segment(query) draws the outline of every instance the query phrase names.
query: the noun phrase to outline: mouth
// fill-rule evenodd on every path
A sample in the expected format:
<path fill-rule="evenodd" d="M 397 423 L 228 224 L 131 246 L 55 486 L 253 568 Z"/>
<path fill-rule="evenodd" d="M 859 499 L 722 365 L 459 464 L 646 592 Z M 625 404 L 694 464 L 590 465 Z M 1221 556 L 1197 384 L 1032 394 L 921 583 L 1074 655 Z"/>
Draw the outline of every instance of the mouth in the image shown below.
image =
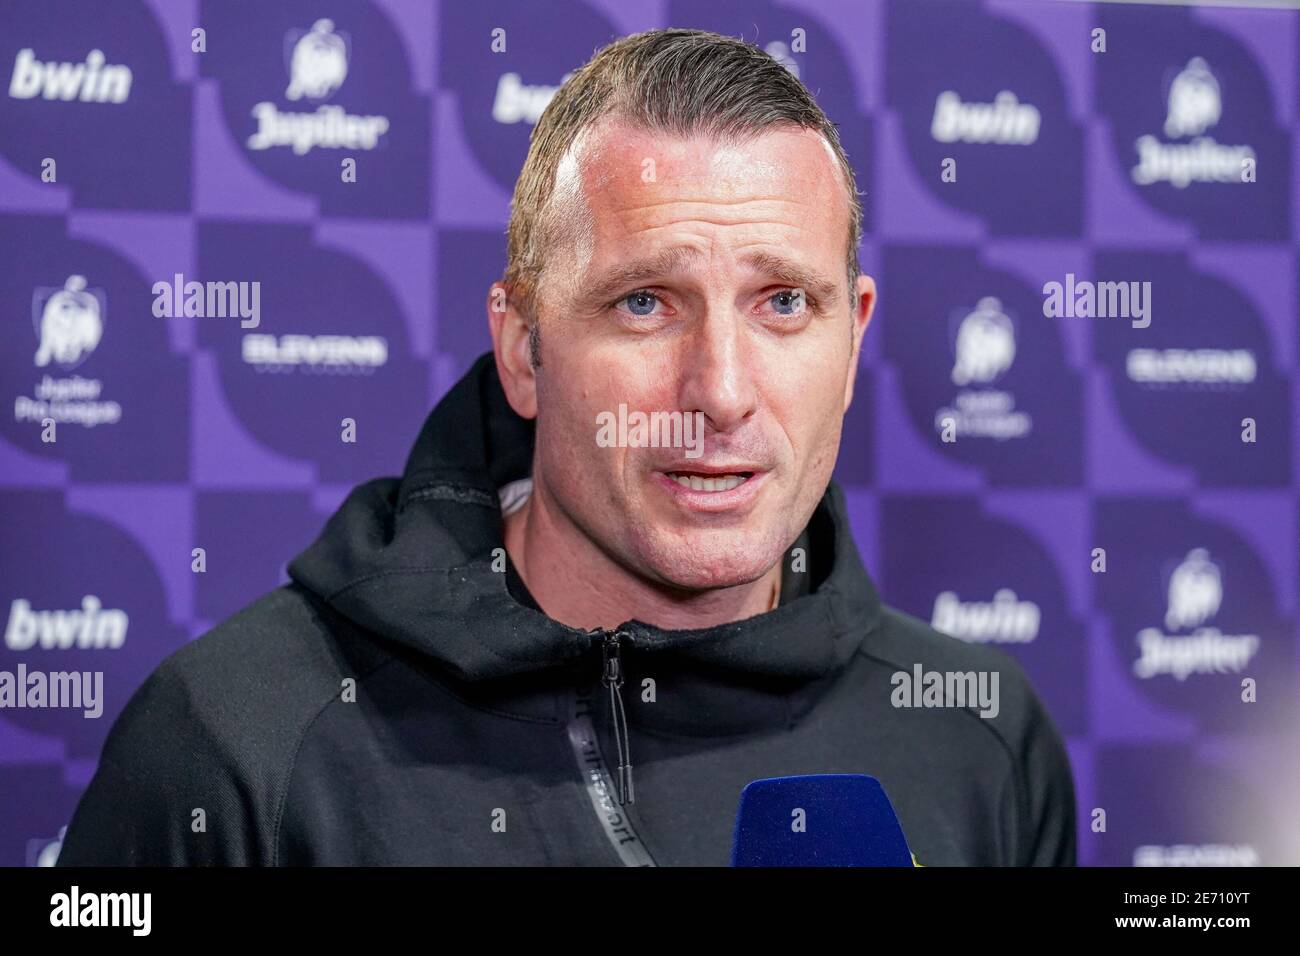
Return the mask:
<path fill-rule="evenodd" d="M 704 466 L 697 463 L 655 471 L 653 479 L 685 512 L 696 514 L 731 515 L 747 514 L 755 505 L 769 472 L 752 465 L 738 463 L 715 466 Z"/>
<path fill-rule="evenodd" d="M 663 473 L 683 487 L 698 492 L 715 493 L 729 491 L 740 486 L 754 476 L 754 471 L 716 472 L 670 471 Z"/>

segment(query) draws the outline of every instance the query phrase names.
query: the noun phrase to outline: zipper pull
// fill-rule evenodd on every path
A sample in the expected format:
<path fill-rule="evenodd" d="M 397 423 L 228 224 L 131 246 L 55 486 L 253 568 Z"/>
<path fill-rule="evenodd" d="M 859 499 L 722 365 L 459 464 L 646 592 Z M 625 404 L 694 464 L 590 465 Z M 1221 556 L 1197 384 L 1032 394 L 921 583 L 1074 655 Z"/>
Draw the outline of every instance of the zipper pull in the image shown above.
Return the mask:
<path fill-rule="evenodd" d="M 613 727 L 619 762 L 618 769 L 618 799 L 620 804 L 633 803 L 634 799 L 630 753 L 630 742 L 621 691 L 623 680 L 622 664 L 620 654 L 620 637 L 624 636 L 623 631 L 605 632 L 603 647 L 603 659 L 602 682 L 609 691 L 611 722 Z"/>

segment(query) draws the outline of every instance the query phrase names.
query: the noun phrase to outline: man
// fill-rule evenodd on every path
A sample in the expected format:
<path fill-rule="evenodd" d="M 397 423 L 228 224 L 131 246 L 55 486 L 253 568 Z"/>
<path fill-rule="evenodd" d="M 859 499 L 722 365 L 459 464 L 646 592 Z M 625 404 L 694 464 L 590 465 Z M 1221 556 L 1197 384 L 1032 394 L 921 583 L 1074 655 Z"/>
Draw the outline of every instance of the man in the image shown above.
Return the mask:
<path fill-rule="evenodd" d="M 428 417 L 403 475 L 355 488 L 315 543 L 290 564 L 291 581 L 163 662 L 121 715 L 64 842 L 60 863 L 726 865 L 739 791 L 754 778 L 811 773 L 869 773 L 883 782 L 919 864 L 1063 865 L 1075 862 L 1073 786 L 1062 742 L 1020 669 L 1004 653 L 959 642 L 881 604 L 851 540 L 843 495 L 830 479 L 876 290 L 857 265 L 861 206 L 835 130 L 800 82 L 755 46 L 713 34 L 673 29 L 630 36 L 603 49 L 561 88 L 539 121 L 513 200 L 507 272 L 486 298 L 493 346 Z M 997 674 L 995 706 L 899 707 L 895 688 L 918 664 L 927 672 Z"/>

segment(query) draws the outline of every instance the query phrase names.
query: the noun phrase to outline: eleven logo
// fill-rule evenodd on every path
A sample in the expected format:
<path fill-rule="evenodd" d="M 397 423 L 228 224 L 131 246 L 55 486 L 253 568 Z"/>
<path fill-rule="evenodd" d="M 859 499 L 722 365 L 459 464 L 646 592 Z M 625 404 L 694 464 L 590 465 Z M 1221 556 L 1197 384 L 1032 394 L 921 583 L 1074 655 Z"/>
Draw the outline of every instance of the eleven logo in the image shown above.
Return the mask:
<path fill-rule="evenodd" d="M 1162 674 L 1168 674 L 1180 681 L 1195 673 L 1205 674 L 1243 671 L 1260 647 L 1261 638 L 1255 634 L 1227 635 L 1210 623 L 1218 613 L 1223 599 L 1223 580 L 1220 566 L 1212 560 L 1207 549 L 1195 548 L 1189 552 L 1170 577 L 1167 593 L 1167 608 L 1164 618 L 1165 632 L 1151 626 L 1140 631 L 1136 639 L 1142 654 L 1134 663 L 1134 672 L 1142 680 Z"/>
<path fill-rule="evenodd" d="M 975 308 L 960 319 L 953 344 L 954 362 L 950 375 L 952 383 L 960 387 L 951 406 L 938 408 L 934 420 L 936 432 L 947 442 L 966 437 L 1005 439 L 1026 436 L 1032 428 L 1032 419 L 1026 412 L 1015 410 L 1015 397 L 1010 392 L 990 387 L 1009 370 L 1016 356 L 1015 327 L 996 296 L 980 298 Z"/>
<path fill-rule="evenodd" d="M 1191 142 L 1181 143 L 1163 142 L 1154 135 L 1141 135 L 1135 145 L 1141 161 L 1131 171 L 1132 179 L 1141 186 L 1166 181 L 1180 190 L 1195 182 L 1241 183 L 1251 181 L 1244 176 L 1248 164 L 1252 169 L 1256 154 L 1250 145 L 1225 145 L 1217 143 L 1206 131 L 1218 124 L 1223 114 L 1221 86 L 1204 58 L 1193 56 L 1170 84 L 1163 133 L 1170 140 L 1192 138 Z"/>

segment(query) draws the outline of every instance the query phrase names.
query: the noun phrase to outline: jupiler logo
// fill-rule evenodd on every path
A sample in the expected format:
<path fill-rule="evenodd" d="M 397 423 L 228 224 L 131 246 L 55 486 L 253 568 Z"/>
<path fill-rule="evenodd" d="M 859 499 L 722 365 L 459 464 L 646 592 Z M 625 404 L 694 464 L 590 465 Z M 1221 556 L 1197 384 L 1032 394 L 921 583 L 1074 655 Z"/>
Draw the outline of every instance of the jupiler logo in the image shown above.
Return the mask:
<path fill-rule="evenodd" d="M 1240 673 L 1259 650 L 1261 639 L 1255 634 L 1226 635 L 1217 627 L 1209 623 L 1218 613 L 1223 597 L 1223 583 L 1221 569 L 1211 558 L 1207 549 L 1196 548 L 1190 551 L 1170 576 L 1163 631 L 1155 627 L 1143 628 L 1136 637 L 1142 655 L 1134 662 L 1134 672 L 1141 679 L 1149 679 L 1161 674 L 1168 674 L 1180 681 L 1195 673 L 1206 674 L 1231 672 Z"/>
<path fill-rule="evenodd" d="M 305 97 L 312 100 L 325 100 L 343 84 L 348 72 L 348 47 L 344 36 L 334 32 L 332 20 L 322 19 L 316 22 L 309 32 L 291 31 L 285 41 L 290 50 L 288 66 L 291 81 L 285 92 L 286 99 L 296 101 Z"/>
<path fill-rule="evenodd" d="M 1181 189 L 1194 182 L 1242 182 L 1243 160 L 1255 158 L 1256 154 L 1251 145 L 1221 145 L 1206 131 L 1217 125 L 1223 114 L 1221 88 L 1207 63 L 1202 57 L 1192 57 L 1171 84 L 1168 95 L 1166 117 L 1162 131 L 1167 140 L 1190 140 L 1190 142 L 1166 142 L 1153 135 L 1140 136 L 1135 144 L 1140 160 L 1131 173 L 1133 180 L 1141 186 L 1166 181 Z"/>
<path fill-rule="evenodd" d="M 343 84 L 349 72 L 350 48 L 347 34 L 335 32 L 333 21 L 324 18 L 316 21 L 309 31 L 291 30 L 286 39 L 286 63 L 290 79 L 283 98 L 291 102 L 305 100 L 319 103 L 314 112 L 282 111 L 271 101 L 260 102 L 253 107 L 252 114 L 258 123 L 258 129 L 247 141 L 248 149 L 259 150 L 288 145 L 296 155 L 304 155 L 314 148 L 376 149 L 391 124 L 385 115 L 360 115 L 348 113 L 342 106 L 320 102 L 333 96 Z"/>

